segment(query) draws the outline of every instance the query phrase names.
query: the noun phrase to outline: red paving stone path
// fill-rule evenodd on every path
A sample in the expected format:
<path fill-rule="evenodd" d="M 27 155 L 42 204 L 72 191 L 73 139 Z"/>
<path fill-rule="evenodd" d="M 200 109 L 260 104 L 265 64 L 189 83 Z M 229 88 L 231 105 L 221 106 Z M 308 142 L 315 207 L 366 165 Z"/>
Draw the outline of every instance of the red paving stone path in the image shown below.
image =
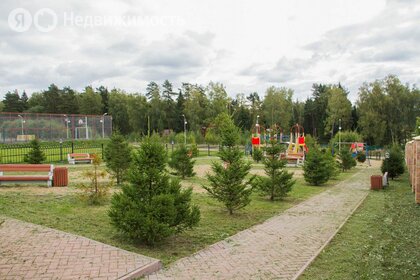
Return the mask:
<path fill-rule="evenodd" d="M 0 225 L 0 279 L 4 280 L 27 279 L 129 279 L 159 270 L 161 263 L 157 260 L 130 252 L 79 236 L 40 226 L 3 217 L 4 223 Z"/>
<path fill-rule="evenodd" d="M 177 261 L 167 268 L 147 277 L 149 280 L 156 279 L 261 279 L 296 279 L 334 236 L 340 228 L 365 198 L 368 193 L 370 181 L 370 175 L 374 173 L 380 174 L 376 168 L 366 168 L 351 177 L 328 190 L 307 200 L 278 216 L 274 217 L 259 225 L 252 227 L 213 245 L 189 257 L 184 258 Z"/>

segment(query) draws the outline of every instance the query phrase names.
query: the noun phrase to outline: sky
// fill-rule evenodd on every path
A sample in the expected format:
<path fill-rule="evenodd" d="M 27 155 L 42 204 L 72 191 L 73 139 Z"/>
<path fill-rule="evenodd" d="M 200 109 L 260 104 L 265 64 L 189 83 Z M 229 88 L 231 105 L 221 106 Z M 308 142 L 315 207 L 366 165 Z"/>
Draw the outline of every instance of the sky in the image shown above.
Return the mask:
<path fill-rule="evenodd" d="M 25 91 L 29 94 L 46 89 L 52 82 L 61 87 L 68 86 L 80 90 L 89 85 L 96 87 L 121 88 L 128 92 L 144 93 L 147 84 L 152 80 L 161 84 L 166 78 L 177 88 L 184 82 L 206 85 L 211 81 L 223 83 L 232 98 L 238 93 L 248 94 L 255 91 L 262 95 L 269 86 L 287 87 L 294 90 L 294 98 L 302 101 L 311 95 L 312 83 L 340 83 L 349 90 L 349 99 L 354 102 L 357 98 L 358 89 L 363 83 L 381 79 L 390 74 L 397 75 L 404 84 L 420 85 L 420 1 L 370 0 L 288 0 L 199 0 L 156 0 L 152 1 L 118 0 L 87 1 L 83 0 L 60 1 L 48 0 L 28 1 L 2 0 L 0 4 L 0 97 L 12 90 Z"/>

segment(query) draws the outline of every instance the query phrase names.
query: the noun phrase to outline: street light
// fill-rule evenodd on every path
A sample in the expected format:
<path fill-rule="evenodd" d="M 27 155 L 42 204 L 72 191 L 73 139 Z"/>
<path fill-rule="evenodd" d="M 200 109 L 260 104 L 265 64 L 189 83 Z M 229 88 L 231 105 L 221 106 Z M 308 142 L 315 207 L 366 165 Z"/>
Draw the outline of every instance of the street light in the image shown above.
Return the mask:
<path fill-rule="evenodd" d="M 258 126 L 258 121 L 260 116 L 258 114 L 257 117 L 256 123 Z"/>
<path fill-rule="evenodd" d="M 339 120 L 339 152 L 341 152 L 341 117 Z"/>
<path fill-rule="evenodd" d="M 104 129 L 104 123 L 105 121 L 104 120 L 105 116 L 109 113 L 105 113 L 102 115 L 102 119 L 100 121 L 102 124 L 102 137 L 103 139 L 105 134 Z"/>
<path fill-rule="evenodd" d="M 187 139 L 186 132 L 186 127 L 187 123 L 186 119 L 185 114 L 182 114 L 184 121 L 184 145 L 186 145 L 186 137 Z"/>
<path fill-rule="evenodd" d="M 65 117 L 66 127 L 66 131 L 67 139 L 69 139 L 69 125 L 70 121 L 67 115 L 64 114 L 63 116 Z"/>
<path fill-rule="evenodd" d="M 23 117 L 20 115 L 17 116 L 21 118 L 21 135 L 24 135 L 24 125 L 25 121 Z"/>

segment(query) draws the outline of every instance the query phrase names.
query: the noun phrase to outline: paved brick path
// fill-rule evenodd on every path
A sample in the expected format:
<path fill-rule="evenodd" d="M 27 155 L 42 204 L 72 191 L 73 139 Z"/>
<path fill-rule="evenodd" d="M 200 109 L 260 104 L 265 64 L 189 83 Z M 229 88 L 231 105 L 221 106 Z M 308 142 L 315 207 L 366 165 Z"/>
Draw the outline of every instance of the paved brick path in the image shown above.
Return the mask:
<path fill-rule="evenodd" d="M 6 218 L 4 222 L 0 227 L 0 279 L 69 279 L 127 279 L 155 271 L 160 268 L 160 261 L 111 246 L 85 238 L 41 226 Z"/>
<path fill-rule="evenodd" d="M 223 241 L 217 243 L 189 257 L 184 258 L 176 262 L 167 269 L 147 277 L 151 279 L 256 279 L 295 279 L 319 253 L 351 214 L 366 197 L 370 183 L 370 175 L 374 172 L 379 173 L 373 168 L 366 168 L 340 184 L 286 211 L 282 214 L 272 218 L 262 224 L 253 227 L 239 233 Z"/>

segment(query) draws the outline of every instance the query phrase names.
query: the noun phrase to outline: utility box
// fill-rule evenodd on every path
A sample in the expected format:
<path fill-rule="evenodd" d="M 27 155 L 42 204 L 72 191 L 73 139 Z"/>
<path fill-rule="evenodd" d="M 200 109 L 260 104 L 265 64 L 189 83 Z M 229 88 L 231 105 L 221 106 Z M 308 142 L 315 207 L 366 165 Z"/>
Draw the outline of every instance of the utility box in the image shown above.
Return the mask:
<path fill-rule="evenodd" d="M 56 187 L 64 187 L 68 185 L 68 169 L 65 167 L 55 167 L 53 171 L 53 186 Z"/>
<path fill-rule="evenodd" d="M 371 178 L 371 190 L 377 190 L 382 189 L 383 185 L 383 177 L 380 175 L 372 175 Z"/>

